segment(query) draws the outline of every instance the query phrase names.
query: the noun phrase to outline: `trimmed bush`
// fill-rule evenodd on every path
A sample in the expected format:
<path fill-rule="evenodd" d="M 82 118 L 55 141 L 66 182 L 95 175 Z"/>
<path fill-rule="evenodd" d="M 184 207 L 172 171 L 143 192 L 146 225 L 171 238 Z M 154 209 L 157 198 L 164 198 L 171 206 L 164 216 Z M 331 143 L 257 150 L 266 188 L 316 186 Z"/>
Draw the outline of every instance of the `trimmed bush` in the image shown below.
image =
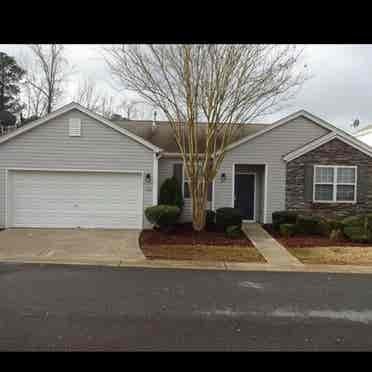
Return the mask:
<path fill-rule="evenodd" d="M 279 230 L 280 230 L 280 234 L 285 237 L 290 237 L 294 235 L 297 231 L 297 226 L 294 224 L 281 224 Z"/>
<path fill-rule="evenodd" d="M 241 232 L 241 226 L 235 225 L 231 226 L 228 226 L 226 229 L 226 233 L 227 237 L 232 238 L 238 238 L 240 236 Z"/>
<path fill-rule="evenodd" d="M 370 230 L 366 229 L 362 225 L 358 226 L 353 226 L 349 225 L 344 227 L 344 233 L 351 241 L 356 242 L 371 242 L 372 240 L 372 235 Z"/>
<path fill-rule="evenodd" d="M 342 230 L 347 237 L 354 242 L 372 242 L 372 214 L 367 214 L 363 215 L 360 215 L 348 217 L 342 220 L 343 229 Z"/>
<path fill-rule="evenodd" d="M 184 203 L 182 193 L 182 187 L 174 176 L 166 179 L 163 183 L 160 188 L 159 199 L 159 205 L 173 205 L 178 207 L 182 211 Z"/>
<path fill-rule="evenodd" d="M 206 215 L 206 229 L 210 231 L 212 231 L 215 229 L 216 225 L 216 213 L 212 210 L 207 210 L 205 211 Z"/>
<path fill-rule="evenodd" d="M 167 230 L 168 229 L 175 224 L 180 216 L 181 212 L 180 208 L 176 206 L 170 205 L 157 205 L 146 208 L 145 214 L 150 223 L 163 230 Z"/>
<path fill-rule="evenodd" d="M 315 235 L 324 235 L 329 236 L 330 232 L 330 228 L 326 221 L 321 218 L 322 217 L 315 216 L 311 216 L 299 215 L 297 219 L 297 229 L 299 233 Z"/>
<path fill-rule="evenodd" d="M 217 209 L 216 214 L 216 224 L 217 228 L 221 231 L 226 231 L 227 227 L 232 226 L 239 226 L 240 229 L 241 227 L 243 217 L 239 209 L 235 208 L 224 207 L 226 208 L 221 208 Z"/>
<path fill-rule="evenodd" d="M 285 224 L 296 224 L 298 213 L 289 211 L 277 211 L 272 213 L 272 222 L 273 228 L 277 231 L 279 231 L 280 227 L 280 225 Z"/>

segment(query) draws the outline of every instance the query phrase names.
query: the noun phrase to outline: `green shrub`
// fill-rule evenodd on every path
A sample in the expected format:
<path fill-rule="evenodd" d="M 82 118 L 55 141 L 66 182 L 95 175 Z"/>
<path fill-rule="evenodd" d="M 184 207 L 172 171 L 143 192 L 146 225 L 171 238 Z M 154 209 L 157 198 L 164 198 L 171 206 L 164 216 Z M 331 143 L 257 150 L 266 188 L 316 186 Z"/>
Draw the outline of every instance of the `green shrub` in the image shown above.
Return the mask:
<path fill-rule="evenodd" d="M 179 207 L 171 205 L 157 205 L 146 208 L 145 214 L 149 222 L 162 230 L 166 230 L 176 223 L 179 217 L 180 217 L 181 211 Z"/>
<path fill-rule="evenodd" d="M 171 205 L 176 206 L 182 211 L 184 203 L 182 193 L 182 187 L 174 176 L 166 179 L 163 183 L 160 188 L 159 199 L 159 205 Z"/>
<path fill-rule="evenodd" d="M 334 218 L 324 218 L 323 220 L 328 226 L 330 231 L 338 230 L 342 230 L 343 226 L 342 220 Z"/>
<path fill-rule="evenodd" d="M 226 229 L 226 233 L 227 237 L 232 238 L 238 238 L 241 234 L 241 226 L 237 225 L 231 225 L 233 226 L 228 226 Z"/>
<path fill-rule="evenodd" d="M 273 228 L 277 231 L 279 231 L 280 227 L 280 225 L 285 224 L 296 224 L 298 213 L 289 211 L 277 211 L 272 213 L 272 220 Z"/>
<path fill-rule="evenodd" d="M 330 234 L 330 230 L 328 225 L 327 224 L 321 217 L 308 215 L 299 215 L 297 219 L 297 229 L 299 233 L 315 235 L 328 235 Z"/>
<path fill-rule="evenodd" d="M 294 235 L 297 231 L 297 226 L 294 224 L 281 224 L 279 230 L 280 230 L 280 234 L 285 237 L 290 237 Z"/>
<path fill-rule="evenodd" d="M 370 230 L 366 229 L 362 225 L 358 226 L 346 225 L 348 226 L 345 226 L 343 231 L 344 233 L 351 241 L 356 242 L 371 242 L 372 240 L 372 235 Z"/>
<path fill-rule="evenodd" d="M 232 226 L 238 226 L 241 228 L 242 221 L 243 217 L 241 213 L 238 208 L 234 208 L 224 207 L 226 208 L 221 208 L 217 209 L 216 214 L 216 224 L 217 228 L 221 231 L 226 231 L 227 227 Z"/>
<path fill-rule="evenodd" d="M 343 231 L 344 235 L 354 242 L 372 242 L 372 214 L 366 214 L 362 215 L 351 216 L 346 218 L 342 220 Z"/>
<path fill-rule="evenodd" d="M 206 215 L 206 229 L 211 231 L 215 229 L 216 225 L 216 213 L 212 210 L 207 210 L 205 211 Z"/>
<path fill-rule="evenodd" d="M 363 216 L 361 215 L 357 215 L 355 216 L 351 216 L 344 218 L 341 222 L 343 226 L 360 226 L 363 224 L 364 220 Z"/>

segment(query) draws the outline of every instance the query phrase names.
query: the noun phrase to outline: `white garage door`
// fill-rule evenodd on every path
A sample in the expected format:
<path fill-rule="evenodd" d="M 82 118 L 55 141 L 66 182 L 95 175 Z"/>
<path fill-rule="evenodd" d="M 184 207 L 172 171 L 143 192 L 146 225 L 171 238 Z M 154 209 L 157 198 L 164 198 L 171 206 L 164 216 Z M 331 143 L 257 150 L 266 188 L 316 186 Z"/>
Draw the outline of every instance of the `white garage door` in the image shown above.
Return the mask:
<path fill-rule="evenodd" d="M 140 174 L 109 173 L 26 171 L 9 171 L 8 178 L 8 226 L 17 227 L 60 227 L 69 228 L 73 227 L 92 228 L 142 228 L 142 183 Z"/>

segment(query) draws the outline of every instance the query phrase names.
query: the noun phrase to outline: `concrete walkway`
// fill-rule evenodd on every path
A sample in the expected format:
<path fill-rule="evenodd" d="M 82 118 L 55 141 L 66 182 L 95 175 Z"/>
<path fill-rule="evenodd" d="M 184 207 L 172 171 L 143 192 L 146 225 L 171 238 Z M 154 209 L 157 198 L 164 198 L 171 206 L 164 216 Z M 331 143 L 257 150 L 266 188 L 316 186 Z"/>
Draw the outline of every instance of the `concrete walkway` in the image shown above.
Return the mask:
<path fill-rule="evenodd" d="M 255 246 L 258 251 L 262 254 L 269 264 L 276 265 L 303 265 L 298 259 L 289 253 L 287 249 L 286 249 L 268 234 L 259 224 L 255 223 L 244 223 L 242 229 L 245 234 L 252 242 Z"/>

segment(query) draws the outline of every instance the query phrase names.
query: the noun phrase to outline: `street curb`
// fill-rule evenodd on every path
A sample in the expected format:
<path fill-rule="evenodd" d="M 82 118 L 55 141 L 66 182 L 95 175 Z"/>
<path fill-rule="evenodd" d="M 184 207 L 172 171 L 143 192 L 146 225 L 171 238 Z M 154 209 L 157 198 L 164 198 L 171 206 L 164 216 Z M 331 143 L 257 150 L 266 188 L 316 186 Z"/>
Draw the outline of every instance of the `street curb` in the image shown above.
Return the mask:
<path fill-rule="evenodd" d="M 75 265 L 88 266 L 106 266 L 122 268 L 128 268 L 133 267 L 137 268 L 158 269 L 180 269 L 203 270 L 235 271 L 254 272 L 260 271 L 271 272 L 304 272 L 358 274 L 372 274 L 372 266 L 338 265 L 306 265 L 274 265 L 266 263 L 250 263 L 228 262 L 192 261 L 148 260 L 141 259 L 106 261 L 82 260 L 48 260 L 29 258 L 30 259 L 10 258 L 0 258 L 0 263 L 15 263 L 38 264 Z"/>

